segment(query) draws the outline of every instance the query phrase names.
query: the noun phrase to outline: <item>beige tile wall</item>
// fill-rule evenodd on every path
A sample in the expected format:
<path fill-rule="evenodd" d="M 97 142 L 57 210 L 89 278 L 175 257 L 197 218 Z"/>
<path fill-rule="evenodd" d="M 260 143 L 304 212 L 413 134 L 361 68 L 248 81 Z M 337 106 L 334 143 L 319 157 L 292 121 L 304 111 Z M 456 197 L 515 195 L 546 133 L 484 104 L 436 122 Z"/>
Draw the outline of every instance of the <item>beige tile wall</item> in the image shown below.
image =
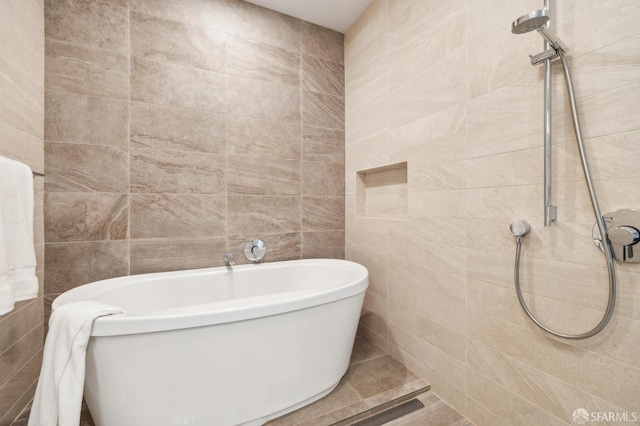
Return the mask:
<path fill-rule="evenodd" d="M 122 275 L 222 265 L 222 253 L 230 250 L 239 264 L 245 261 L 241 250 L 248 239 L 259 236 L 266 242 L 268 261 L 313 257 L 344 257 L 344 92 L 343 35 L 239 0 L 170 0 L 72 1 L 46 0 L 46 92 L 45 161 L 47 170 L 45 212 L 47 274 L 44 280 L 48 302 L 67 289 L 95 280 Z"/>
<path fill-rule="evenodd" d="M 593 218 L 578 156 L 560 69 L 554 73 L 554 204 L 559 207 L 558 220 L 551 228 L 542 227 L 543 183 L 542 123 L 543 71 L 530 65 L 528 55 L 542 51 L 542 41 L 535 33 L 517 36 L 510 34 L 511 20 L 543 6 L 541 1 L 489 1 L 375 0 L 345 36 L 346 114 L 346 257 L 366 265 L 372 275 L 361 326 L 366 335 L 431 383 L 436 393 L 478 425 L 530 425 L 573 424 L 572 413 L 579 406 L 591 411 L 640 412 L 640 266 L 618 263 L 619 289 L 615 313 L 609 326 L 600 335 L 584 341 L 561 341 L 542 334 L 520 310 L 513 287 L 514 240 L 507 227 L 512 219 L 527 218 L 534 228 L 524 242 L 522 276 L 525 297 L 544 323 L 567 332 L 579 332 L 595 326 L 605 309 L 608 283 L 604 260 L 590 238 Z M 633 0 L 556 1 L 554 27 L 570 49 L 569 58 L 573 72 L 591 166 L 603 211 L 640 207 L 640 179 L 636 157 L 640 132 L 640 48 L 640 4 Z M 357 209 L 357 172 L 405 161 L 408 166 L 408 217 L 374 218 Z"/>
<path fill-rule="evenodd" d="M 44 173 L 44 153 L 43 140 L 44 118 L 44 6 L 42 0 L 8 0 L 0 2 L 0 92 L 0 155 L 24 162 L 37 172 Z M 0 426 L 9 425 L 17 417 L 33 396 L 40 368 L 43 345 L 43 313 L 42 280 L 44 273 L 43 201 L 44 197 L 43 178 L 38 176 L 34 181 L 35 189 L 34 234 L 37 262 L 37 273 L 40 283 L 40 298 L 17 303 L 14 310 L 0 317 Z"/>

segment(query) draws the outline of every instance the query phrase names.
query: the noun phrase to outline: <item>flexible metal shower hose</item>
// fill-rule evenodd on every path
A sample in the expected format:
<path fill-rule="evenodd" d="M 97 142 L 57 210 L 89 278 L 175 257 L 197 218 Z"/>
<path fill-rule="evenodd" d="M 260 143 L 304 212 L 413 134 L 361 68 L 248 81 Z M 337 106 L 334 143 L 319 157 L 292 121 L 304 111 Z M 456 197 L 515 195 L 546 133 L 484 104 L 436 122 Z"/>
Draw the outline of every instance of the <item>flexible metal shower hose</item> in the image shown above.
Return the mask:
<path fill-rule="evenodd" d="M 593 336 L 603 330 L 609 321 L 614 311 L 616 295 L 616 280 L 612 249 L 607 234 L 607 227 L 601 214 L 590 173 L 585 151 L 577 110 L 573 86 L 567 62 L 563 50 L 558 50 L 564 71 L 569 97 L 573 123 L 581 159 L 583 169 L 599 231 L 601 236 L 607 264 L 609 280 L 609 293 L 608 304 L 604 315 L 601 320 L 592 330 L 579 334 L 570 334 L 558 332 L 541 323 L 528 308 L 522 295 L 519 276 L 522 237 L 518 236 L 516 240 L 517 245 L 516 250 L 514 273 L 515 286 L 518 299 L 523 309 L 528 316 L 538 327 L 555 336 L 567 339 L 584 339 Z"/>

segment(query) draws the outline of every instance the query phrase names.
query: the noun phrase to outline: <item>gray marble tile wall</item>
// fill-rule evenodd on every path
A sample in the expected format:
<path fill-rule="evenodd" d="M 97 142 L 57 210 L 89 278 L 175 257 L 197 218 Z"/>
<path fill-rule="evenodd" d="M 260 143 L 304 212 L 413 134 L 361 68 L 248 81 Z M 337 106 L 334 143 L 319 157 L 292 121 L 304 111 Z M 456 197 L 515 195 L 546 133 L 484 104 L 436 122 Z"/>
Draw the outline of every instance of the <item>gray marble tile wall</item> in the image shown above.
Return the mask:
<path fill-rule="evenodd" d="M 238 0 L 131 0 L 107 1 L 77 0 L 73 2 L 45 0 L 46 63 L 45 190 L 46 265 L 45 290 L 48 303 L 59 293 L 85 283 L 114 276 L 222 265 L 222 253 L 230 250 L 241 263 L 243 242 L 252 237 L 262 237 L 268 248 L 267 261 L 315 257 L 344 258 L 344 35 Z"/>

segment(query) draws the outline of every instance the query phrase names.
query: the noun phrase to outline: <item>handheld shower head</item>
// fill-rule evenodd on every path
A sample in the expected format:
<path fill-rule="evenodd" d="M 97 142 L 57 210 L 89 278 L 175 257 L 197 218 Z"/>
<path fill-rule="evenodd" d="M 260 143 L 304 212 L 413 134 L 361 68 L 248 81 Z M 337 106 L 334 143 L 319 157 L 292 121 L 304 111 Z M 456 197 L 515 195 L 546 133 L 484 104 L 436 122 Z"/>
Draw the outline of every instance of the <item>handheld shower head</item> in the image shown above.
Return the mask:
<path fill-rule="evenodd" d="M 522 16 L 512 22 L 512 34 L 523 34 L 535 30 L 545 39 L 548 44 L 556 50 L 562 50 L 563 52 L 567 52 L 567 48 L 561 40 L 554 35 L 545 27 L 550 18 L 546 10 L 545 9 L 541 9 Z"/>
<path fill-rule="evenodd" d="M 545 9 L 534 11 L 520 17 L 512 23 L 512 34 L 521 34 L 536 30 L 543 28 L 550 19 Z"/>

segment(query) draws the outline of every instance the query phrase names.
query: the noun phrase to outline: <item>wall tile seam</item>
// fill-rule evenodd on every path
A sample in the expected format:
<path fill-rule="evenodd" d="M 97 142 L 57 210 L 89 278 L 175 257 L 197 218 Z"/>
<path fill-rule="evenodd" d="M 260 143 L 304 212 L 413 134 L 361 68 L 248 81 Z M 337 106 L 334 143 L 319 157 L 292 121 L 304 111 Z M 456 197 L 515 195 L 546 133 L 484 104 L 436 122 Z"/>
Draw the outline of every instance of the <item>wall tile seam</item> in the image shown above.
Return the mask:
<path fill-rule="evenodd" d="M 0 357 L 2 357 L 6 352 L 25 339 L 25 337 L 37 330 L 39 327 L 43 325 L 43 321 L 39 321 L 39 322 L 31 328 L 11 345 L 7 347 L 4 351 L 0 352 Z M 40 300 L 41 302 L 43 296 L 39 296 L 35 298 L 34 298 L 32 302 L 33 303 L 39 303 Z"/>
<path fill-rule="evenodd" d="M 467 363 L 465 360 L 464 362 L 457 359 L 441 349 L 428 342 L 424 340 L 420 337 L 411 333 L 404 331 L 409 335 L 417 339 L 424 344 L 430 347 L 438 353 L 439 353 L 441 357 L 446 358 L 448 362 L 452 362 L 457 366 L 455 367 L 462 370 L 460 371 L 465 371 L 464 377 L 466 382 L 466 371 Z M 422 357 L 416 355 L 407 347 L 400 345 L 396 345 L 399 349 L 403 350 L 422 365 L 431 370 L 436 370 L 424 362 Z M 466 395 L 466 389 L 458 389 Z M 393 333 L 389 326 L 389 335 L 391 336 Z M 399 328 L 395 324 L 393 324 L 394 327 Z M 454 388 L 458 388 L 451 384 L 450 384 Z M 419 377 L 421 375 L 415 374 Z M 438 374 L 442 374 L 441 372 Z"/>
<path fill-rule="evenodd" d="M 571 347 L 576 352 L 586 352 L 599 359 L 607 360 L 610 364 L 612 363 L 621 366 L 625 369 L 630 369 L 637 372 L 640 376 L 640 367 L 634 366 L 619 360 L 611 358 L 601 353 L 595 352 L 589 349 L 559 338 L 551 337 L 546 333 L 533 327 L 533 323 L 531 323 L 529 327 L 514 323 L 510 321 L 482 311 L 479 311 L 469 306 L 467 309 L 492 318 L 498 322 L 505 323 L 514 328 L 527 331 L 543 337 L 547 337 L 553 340 L 557 343 L 563 344 Z M 529 367 L 541 371 L 546 374 L 564 382 L 570 383 L 560 377 L 540 369 L 523 360 L 507 354 L 496 348 L 485 344 L 485 343 L 469 335 L 467 337 L 474 340 L 495 351 L 512 359 L 515 359 L 527 365 Z M 614 405 L 616 404 L 601 397 L 595 397 L 607 401 Z M 577 387 L 576 385 L 572 385 L 573 387 Z"/>
<path fill-rule="evenodd" d="M 501 351 L 502 350 L 487 345 L 482 341 L 467 335 L 467 338 L 472 339 L 486 346 L 492 350 L 512 359 L 514 359 L 525 364 L 529 367 L 570 385 L 597 398 L 615 405 L 614 403 L 603 398 L 592 394 L 575 385 L 568 382 L 566 380 L 540 369 L 520 359 Z M 585 351 L 591 353 L 599 358 L 603 358 L 614 362 L 632 370 L 637 371 L 640 375 L 640 367 L 620 360 L 609 357 L 600 352 L 596 352 L 581 345 L 551 337 L 551 338 L 557 342 L 564 343 L 576 349 Z M 508 323 L 513 326 L 533 332 L 543 336 L 550 336 L 536 328 L 532 322 L 529 327 L 492 314 L 488 312 L 480 311 L 470 306 L 467 308 L 469 309 L 497 320 Z M 635 321 L 637 321 L 629 318 L 624 319 Z"/>
<path fill-rule="evenodd" d="M 473 401 L 473 403 L 481 407 L 487 412 L 491 414 L 493 416 L 501 420 L 502 422 L 502 418 L 496 414 L 484 405 L 477 401 L 472 397 L 465 391 L 465 395 L 467 399 Z M 509 426 L 504 422 L 499 425 L 501 426 Z"/>
<path fill-rule="evenodd" d="M 460 307 L 464 308 L 468 307 L 466 301 L 464 304 L 456 301 L 450 298 L 440 296 L 436 294 L 429 294 L 429 298 L 435 298 L 446 301 L 448 303 L 452 303 Z M 429 293 L 428 292 L 411 284 L 405 284 L 405 285 L 423 293 Z M 432 321 L 439 323 L 439 322 L 426 317 L 426 318 Z M 398 282 L 390 278 L 390 282 Z M 445 327 L 451 328 L 444 324 L 439 324 Z M 419 314 L 419 315 L 425 317 L 417 311 L 415 313 Z M 460 334 L 460 333 L 452 329 L 451 330 L 453 331 Z M 401 303 L 395 302 L 399 304 Z"/>
<path fill-rule="evenodd" d="M 50 190 L 45 193 L 48 194 L 58 194 L 81 195 L 97 195 L 95 196 L 102 195 L 126 195 L 128 196 L 133 194 L 129 192 L 113 192 L 91 191 L 54 191 Z M 183 194 L 186 195 L 194 195 L 192 194 Z M 48 243 L 48 241 L 45 241 L 44 244 Z M 182 195 L 181 193 L 176 195 Z M 174 194 L 169 194 L 172 195 Z"/>
<path fill-rule="evenodd" d="M 231 76 L 244 78 L 279 86 L 291 88 L 298 88 L 300 84 L 290 84 L 278 83 L 268 79 L 249 76 L 239 73 L 232 73 L 227 70 L 223 71 L 218 71 L 186 64 L 178 62 L 161 59 L 145 57 L 144 56 L 130 55 L 131 58 L 141 59 L 145 61 L 150 61 L 158 63 L 174 65 L 190 69 L 204 71 L 208 73 L 213 73 L 225 76 Z M 139 101 L 135 101 L 133 102 L 146 103 Z M 189 109 L 188 107 L 183 109 Z M 221 112 L 216 114 L 222 114 Z M 178 106 L 177 108 L 182 108 Z"/>
<path fill-rule="evenodd" d="M 24 310 L 32 304 L 38 302 L 38 298 L 34 298 L 25 303 L 9 312 L 1 316 L 0 317 L 0 328 L 3 324 L 3 322 L 8 320 L 12 317 L 19 314 L 20 312 Z M 22 302 L 18 302 L 16 303 L 20 303 Z"/>
<path fill-rule="evenodd" d="M 53 55 L 46 50 L 46 42 L 48 41 L 61 44 L 68 46 L 80 47 L 81 48 L 98 52 L 103 52 L 108 53 L 119 56 L 123 58 L 128 55 L 128 50 L 122 50 L 118 51 L 106 49 L 101 48 L 81 43 L 65 41 L 49 37 L 45 37 L 45 65 L 47 57 L 63 57 L 69 59 L 65 56 Z"/>
<path fill-rule="evenodd" d="M 43 143 L 46 149 L 46 144 L 66 145 L 77 146 L 90 147 L 107 148 L 111 148 L 115 150 L 121 151 L 125 153 L 129 153 L 129 146 L 123 145 L 108 145 L 104 144 L 82 143 L 71 142 L 52 140 L 44 140 Z M 45 166 L 45 182 L 48 175 L 46 171 L 46 163 Z M 42 191 L 46 193 L 50 191 Z"/>
<path fill-rule="evenodd" d="M 524 291 L 522 293 L 531 294 L 537 297 L 541 297 L 546 299 L 555 301 L 576 306 L 583 309 L 588 309 L 593 311 L 604 312 L 591 306 L 585 306 L 585 305 L 565 300 L 552 297 L 542 294 Z M 487 281 L 477 278 L 473 276 L 469 276 L 471 279 L 485 283 L 499 286 L 503 288 L 513 289 L 514 283 L 507 284 L 500 282 Z M 629 320 L 638 321 L 640 319 L 617 313 L 615 315 Z M 606 302 L 606 297 L 602 296 L 602 303 Z M 609 284 L 605 281 L 601 287 L 605 288 L 605 284 Z M 606 267 L 602 269 L 606 272 Z M 580 266 L 585 266 L 583 265 L 577 265 Z"/>
<path fill-rule="evenodd" d="M 449 326 L 433 318 L 428 317 L 422 314 L 418 311 L 415 311 L 407 307 L 406 306 L 406 311 L 418 316 L 420 319 L 424 319 L 433 323 L 445 329 L 455 337 L 459 337 L 465 339 L 468 337 L 466 331 L 466 323 L 465 326 L 465 333 L 462 333 L 453 329 Z M 401 325 L 391 319 L 391 305 L 396 305 L 396 303 L 393 303 L 392 298 L 390 297 L 386 299 L 389 301 L 389 324 L 394 325 L 398 328 L 403 328 L 399 326 Z M 438 347 L 438 344 L 435 342 L 430 342 L 418 335 L 414 336 L 433 346 L 439 349 L 450 357 L 457 359 L 456 357 L 450 354 L 443 349 Z M 466 357 L 465 361 L 457 360 L 461 362 L 466 362 Z M 397 305 L 401 305 L 399 302 Z M 466 342 L 465 347 L 466 349 Z"/>
<path fill-rule="evenodd" d="M 522 256 L 523 259 L 529 259 L 542 261 L 556 264 L 557 265 L 567 265 L 575 267 L 577 266 L 590 268 L 595 271 L 607 271 L 607 268 L 606 264 L 602 266 L 566 260 L 561 260 L 551 259 L 547 257 L 532 256 L 531 254 L 524 253 Z M 465 248 L 472 251 L 503 255 L 506 254 L 513 254 L 515 260 L 515 239 L 512 252 L 504 251 L 500 251 L 478 248 L 468 245 Z M 617 266 L 616 270 L 633 274 L 640 274 L 640 268 L 636 266 L 628 266 L 634 269 L 621 269 Z M 587 223 L 587 225 L 591 225 L 595 224 L 595 220 L 591 223 Z M 597 249 L 594 243 L 594 250 L 598 250 Z M 510 219 L 504 219 L 505 223 Z M 482 219 L 486 221 L 491 219 Z M 468 275 L 469 271 L 467 271 L 467 277 Z"/>
<path fill-rule="evenodd" d="M 186 150 L 167 149 L 163 148 L 147 147 L 135 147 L 128 147 L 130 156 L 131 156 L 136 152 L 153 152 L 157 151 L 171 153 L 179 153 L 199 155 L 205 157 L 215 157 L 226 158 L 226 153 L 207 151 Z M 252 154 L 230 154 L 233 156 L 250 157 Z M 48 142 L 54 142 L 53 140 Z M 65 141 L 60 143 L 66 143 Z M 100 146 L 105 146 L 103 145 L 97 145 Z M 265 157 L 260 156 L 261 158 Z"/>
<path fill-rule="evenodd" d="M 43 139 L 41 135 L 37 135 L 30 133 L 26 130 L 22 128 L 17 127 L 13 124 L 3 120 L 4 121 L 0 121 L 0 125 L 4 125 L 11 128 L 20 133 L 28 136 L 38 141 L 40 143 Z M 44 113 L 42 116 L 42 122 L 44 122 Z"/>
<path fill-rule="evenodd" d="M 261 152 L 257 153 L 232 153 L 228 154 L 228 157 L 234 157 L 240 160 L 245 159 L 258 159 L 273 160 L 277 161 L 282 160 L 289 162 L 296 163 L 302 163 L 302 161 L 309 161 L 300 159 L 300 155 L 292 156 L 271 156 L 270 153 L 264 153 Z M 302 144 L 302 137 L 300 134 L 300 138 L 295 138 L 298 139 L 296 143 Z"/>
<path fill-rule="evenodd" d="M 123 245 L 128 242 L 129 239 L 120 239 L 118 240 L 94 240 L 86 241 L 88 240 L 76 241 L 50 242 L 48 242 L 44 245 L 49 246 L 54 246 L 75 245 L 80 245 L 84 244 L 87 245 L 91 244 L 102 245 Z M 163 238 L 162 236 L 157 238 Z"/>
<path fill-rule="evenodd" d="M 537 411 L 542 412 L 547 415 L 555 419 L 559 422 L 563 424 L 568 424 L 563 420 L 558 417 L 545 409 L 541 407 L 536 403 L 532 402 L 523 396 L 522 396 L 507 388 L 501 384 L 496 382 L 481 373 L 477 373 L 491 382 L 496 386 L 500 388 L 518 400 L 522 400 L 532 408 Z M 504 421 L 504 418 L 487 408 L 488 407 L 482 406 L 488 411 L 495 416 Z M 465 392 L 466 396 L 473 399 L 472 396 L 471 398 L 466 390 Z"/>
<path fill-rule="evenodd" d="M 37 352 L 24 363 L 6 382 L 1 386 L 0 385 L 0 390 L 5 386 L 7 386 L 11 380 L 19 374 L 26 366 L 28 364 L 43 353 L 44 349 L 45 348 L 40 348 Z M 36 378 L 34 382 L 30 385 L 26 392 L 18 398 L 18 400 L 24 395 L 28 392 L 28 390 L 33 384 L 38 382 L 38 378 Z M 42 322 L 39 324 L 41 325 L 44 323 Z"/>
<path fill-rule="evenodd" d="M 568 63 L 571 68 L 572 61 L 579 60 L 583 59 L 583 58 L 592 54 L 602 53 L 601 51 L 608 49 L 613 46 L 620 44 L 625 43 L 632 39 L 640 36 L 640 33 L 636 33 L 636 34 L 617 40 L 609 44 L 605 45 L 593 50 L 585 51 L 581 52 L 580 54 L 576 56 L 570 51 L 566 56 Z M 575 23 L 579 22 L 579 20 L 574 20 Z M 571 47 L 569 45 L 569 50 Z"/>
<path fill-rule="evenodd" d="M 437 338 L 437 336 L 430 335 L 425 338 L 419 335 L 411 333 L 394 321 L 389 320 L 389 328 L 391 331 L 391 327 L 399 328 L 403 328 L 407 334 L 409 334 L 420 341 L 423 344 L 428 345 L 437 350 L 451 361 L 454 361 L 461 365 L 458 367 L 463 367 L 467 365 L 467 344 L 466 340 L 467 336 L 457 333 L 458 336 L 453 336 L 456 338 L 460 337 L 460 340 L 465 342 L 460 346 L 464 346 L 464 352 L 461 356 L 461 358 L 448 352 L 443 346 L 442 348 L 443 342 L 450 342 L 450 336 Z M 393 333 L 389 330 L 390 337 Z"/>
<path fill-rule="evenodd" d="M 36 83 L 29 81 L 28 77 L 22 69 L 10 62 L 3 62 L 3 76 L 6 84 L 3 89 L 3 92 L 18 95 L 14 98 L 21 103 L 28 106 L 38 105 L 42 105 L 39 98 L 44 82 L 44 81 Z M 30 72 L 31 70 L 26 71 Z"/>
<path fill-rule="evenodd" d="M 576 94 L 576 101 L 579 107 L 584 101 L 588 101 L 592 98 L 599 99 L 611 92 L 616 92 L 629 87 L 635 87 L 640 86 L 640 84 L 636 81 L 609 88 L 596 92 L 581 95 L 577 80 L 574 83 Z M 557 114 L 563 113 L 568 121 L 571 113 L 568 107 L 562 108 L 567 105 L 566 94 L 565 95 L 566 87 L 563 76 L 554 74 L 556 80 L 560 80 L 563 88 L 561 97 L 555 96 L 552 102 L 552 110 Z M 530 75 L 495 88 L 481 94 L 470 97 L 465 97 L 464 101 L 467 102 L 473 101 L 481 97 L 492 95 L 495 91 L 504 89 L 511 86 L 516 86 L 523 81 L 532 79 L 534 76 Z M 544 107 L 536 108 L 530 110 L 532 116 L 536 112 L 542 112 Z M 598 137 L 602 135 L 590 135 L 584 139 Z M 485 126 L 479 128 L 484 128 L 492 126 L 492 124 Z M 584 114 L 579 112 L 583 121 Z M 562 122 L 562 120 L 555 116 L 557 121 Z M 611 96 L 612 99 L 618 99 L 614 96 Z M 572 77 L 575 81 L 575 78 L 572 73 Z M 539 83 L 542 87 L 542 82 Z"/>
<path fill-rule="evenodd" d="M 215 116 L 219 116 L 220 119 L 227 116 L 243 116 L 235 114 L 230 114 L 226 112 L 216 112 L 208 110 L 205 110 L 183 106 L 160 104 L 151 102 L 130 100 L 130 101 L 118 99 L 123 102 L 128 102 L 130 105 L 128 105 L 128 109 L 131 110 L 131 104 L 134 104 L 140 106 L 144 106 L 148 105 L 162 108 L 171 109 L 175 109 L 188 111 L 192 111 L 209 115 Z M 72 92 L 56 91 L 49 90 L 53 92 L 64 93 L 70 93 L 79 96 L 86 96 L 96 98 L 105 98 L 100 96 L 88 95 L 77 94 Z M 277 121 L 279 120 L 262 119 L 269 121 Z"/>
<path fill-rule="evenodd" d="M 120 102 L 124 104 L 127 104 L 130 102 L 126 99 L 107 97 L 98 95 L 78 93 L 55 89 L 50 89 L 44 88 L 45 99 L 45 105 L 46 103 L 46 97 L 48 93 L 57 94 L 69 94 L 74 96 L 83 97 L 102 100 L 107 99 L 112 102 Z M 175 107 L 173 108 L 190 109 L 183 107 Z M 46 108 L 45 110 L 44 110 L 46 115 Z M 136 103 L 141 103 L 139 102 L 133 102 Z M 127 109 L 129 106 L 127 105 Z"/>
<path fill-rule="evenodd" d="M 541 331 L 530 321 L 527 326 L 509 319 L 496 315 L 490 312 L 479 310 L 474 307 L 469 305 L 467 308 L 479 313 L 510 324 L 533 332 L 537 332 L 542 335 L 547 336 L 549 335 Z M 579 344 L 564 340 L 557 339 L 553 339 L 562 343 L 588 351 L 602 357 L 609 358 L 615 361 L 629 366 L 640 371 L 640 366 L 632 365 L 618 359 L 611 358 L 599 352 L 593 351 Z M 559 302 L 566 304 L 570 304 L 581 308 L 600 313 L 604 313 L 604 309 L 600 310 L 589 307 L 586 307 L 569 302 L 544 296 L 533 294 L 536 297 Z M 629 317 L 615 313 L 613 313 L 612 320 L 617 318 L 634 323 L 640 323 L 640 319 Z M 515 292 L 514 287 L 505 286 L 473 278 L 473 280 L 500 287 L 501 288 L 506 288 Z M 530 292 L 523 291 L 523 294 L 532 295 Z"/>
<path fill-rule="evenodd" d="M 371 328 L 361 322 L 359 322 L 358 327 L 358 329 L 362 328 L 375 335 L 382 340 L 384 340 L 388 342 L 389 338 L 387 336 L 386 338 Z M 364 311 L 367 308 L 363 308 Z M 372 344 L 373 342 L 375 346 L 375 344 L 373 341 Z M 385 352 L 387 352 L 386 349 Z M 368 311 L 371 312 L 373 311 Z"/>
<path fill-rule="evenodd" d="M 63 94 L 69 94 L 79 96 L 83 96 L 100 99 L 105 99 L 111 101 L 115 101 L 128 102 L 126 98 L 120 97 L 109 96 L 97 95 L 93 95 L 82 93 L 71 91 L 60 90 L 50 89 L 45 86 L 45 97 L 47 92 L 53 92 Z M 173 107 L 168 105 L 157 105 L 162 106 Z M 174 108 L 180 108 L 179 106 Z M 57 57 L 59 56 L 54 56 Z M 130 88 L 129 91 L 130 93 Z M 46 115 L 46 110 L 45 113 Z"/>
<path fill-rule="evenodd" d="M 253 43 L 272 47 L 283 50 L 296 55 L 302 54 L 302 48 L 298 51 L 285 48 L 271 43 L 267 43 L 263 40 L 261 40 L 245 37 L 237 33 L 221 30 L 211 28 L 207 26 L 189 23 L 182 21 L 165 17 L 150 14 L 138 9 L 133 8 L 129 6 L 128 8 L 130 12 L 139 14 L 165 21 L 176 23 L 186 27 L 197 28 L 206 28 L 220 34 L 224 34 L 225 36 Z M 303 32 L 302 27 L 302 23 L 307 22 L 300 19 L 281 14 L 278 14 L 288 18 L 295 19 L 300 27 L 298 31 L 301 38 Z"/>
<path fill-rule="evenodd" d="M 13 344 L 0 354 L 0 359 L 4 357 L 8 352 L 27 339 L 33 337 L 33 335 L 44 329 L 44 320 L 34 327 Z M 0 388 L 4 387 L 9 382 L 10 378 L 14 377 L 17 373 L 21 371 L 28 361 L 34 357 L 32 355 L 28 360 L 19 364 L 18 368 L 16 368 L 14 373 L 4 382 L 0 384 Z M 36 350 L 35 354 L 43 350 L 41 344 Z"/>
<path fill-rule="evenodd" d="M 94 0 L 94 2 L 95 2 L 110 6 L 110 7 L 114 7 L 124 9 L 129 9 L 129 6 L 123 6 L 119 4 L 108 1 L 100 0 Z M 45 15 L 46 13 L 46 5 L 45 7 Z M 89 3 L 88 1 L 85 3 Z"/>
<path fill-rule="evenodd" d="M 429 314 L 424 314 L 424 309 L 420 310 L 420 309 L 415 310 L 410 307 L 412 306 L 405 306 L 405 311 L 409 312 L 415 315 L 422 319 L 425 319 L 436 324 L 461 337 L 467 337 L 466 328 L 466 320 L 465 323 L 465 332 L 463 333 L 458 330 L 455 330 L 448 325 L 432 317 L 426 316 Z M 390 309 L 392 304 L 399 307 L 403 307 L 403 303 L 396 301 L 394 297 L 391 296 L 392 292 L 389 290 L 389 297 L 386 298 L 389 300 L 389 307 Z M 429 294 L 429 297 L 436 298 L 450 302 L 450 300 L 437 296 L 433 294 Z M 466 310 L 467 306 L 455 303 Z M 395 280 L 390 280 L 389 284 L 390 286 Z"/>
<path fill-rule="evenodd" d="M 30 395 L 35 392 L 35 388 L 37 383 L 37 378 L 36 381 L 30 385 L 27 389 L 23 394 L 19 396 L 15 403 L 10 407 L 8 409 L 4 417 L 0 418 L 0 424 L 4 424 L 3 422 L 7 421 L 6 425 L 12 426 L 16 420 L 20 418 L 23 413 L 28 409 L 30 410 L 30 404 L 33 398 L 34 397 L 30 397 L 25 407 L 20 409 L 18 405 L 25 396 Z M 12 411 L 18 408 L 16 417 L 12 420 L 5 417 L 11 413 L 17 411 Z"/>
<path fill-rule="evenodd" d="M 581 393 L 585 394 L 597 401 L 602 401 L 617 408 L 622 412 L 629 411 L 608 400 L 594 394 L 576 385 L 536 367 L 520 359 L 507 354 L 495 348 L 485 345 L 483 342 L 472 337 L 468 337 L 468 339 L 473 340 L 488 348 L 492 351 L 497 352 L 501 355 L 515 362 L 525 364 L 530 369 L 534 370 L 539 375 L 549 377 L 553 380 L 561 382 L 566 386 Z M 555 415 L 545 410 L 535 402 L 529 400 L 528 398 L 516 391 L 506 387 L 486 375 L 481 371 L 476 369 L 469 363 L 467 363 L 468 367 L 480 375 L 496 384 L 501 386 L 513 394 L 523 399 L 555 417 Z"/>

